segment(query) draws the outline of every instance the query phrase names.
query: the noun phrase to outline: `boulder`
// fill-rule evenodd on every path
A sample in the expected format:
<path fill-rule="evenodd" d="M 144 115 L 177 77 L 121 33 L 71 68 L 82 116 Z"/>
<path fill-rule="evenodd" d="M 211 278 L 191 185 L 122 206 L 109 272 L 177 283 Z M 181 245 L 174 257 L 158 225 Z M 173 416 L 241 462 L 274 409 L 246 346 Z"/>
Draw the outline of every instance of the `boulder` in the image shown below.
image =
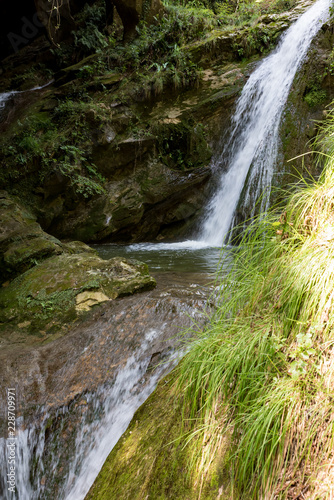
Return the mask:
<path fill-rule="evenodd" d="M 79 254 L 65 255 L 57 255 L 45 260 L 16 278 L 10 283 L 0 289 L 0 315 L 3 329 L 17 326 L 34 334 L 50 332 L 62 327 L 67 322 L 71 322 L 84 312 L 89 310 L 93 307 L 121 296 L 129 295 L 138 291 L 149 290 L 157 284 L 149 274 L 147 265 L 137 261 L 116 257 L 109 260 L 104 260 L 91 253 L 84 252 Z"/>
<path fill-rule="evenodd" d="M 32 267 L 39 261 L 48 257 L 61 254 L 63 250 L 61 242 L 43 231 L 30 211 L 18 202 L 5 191 L 0 191 L 0 217 L 1 221 L 0 234 L 0 269 L 1 281 L 5 281 L 7 278 L 12 277 Z"/>

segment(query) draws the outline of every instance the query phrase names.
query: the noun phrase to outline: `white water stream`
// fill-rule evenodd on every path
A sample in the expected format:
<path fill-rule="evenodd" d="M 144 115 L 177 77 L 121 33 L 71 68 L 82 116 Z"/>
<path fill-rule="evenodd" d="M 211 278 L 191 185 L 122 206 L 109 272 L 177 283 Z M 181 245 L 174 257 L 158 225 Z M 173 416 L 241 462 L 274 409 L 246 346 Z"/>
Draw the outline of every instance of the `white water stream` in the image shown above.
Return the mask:
<path fill-rule="evenodd" d="M 143 385 L 143 381 L 150 359 L 150 355 L 141 361 L 141 356 L 145 353 L 156 336 L 161 333 L 151 329 L 147 334 L 139 350 L 129 357 L 124 368 L 118 372 L 113 386 L 106 396 L 104 404 L 102 420 L 95 422 L 85 422 L 81 427 L 76 439 L 75 459 L 71 466 L 67 480 L 60 497 L 69 500 L 77 500 L 84 499 L 86 495 L 102 467 L 109 454 L 127 428 L 135 412 L 154 390 L 159 379 L 176 364 L 179 355 L 175 353 L 169 358 L 168 362 L 161 365 L 149 379 L 147 383 Z M 94 394 L 92 403 L 96 406 L 98 402 L 98 394 Z"/>
<path fill-rule="evenodd" d="M 205 221 L 200 232 L 200 239 L 214 246 L 222 245 L 233 223 L 234 216 L 242 192 L 245 206 L 253 205 L 253 215 L 257 198 L 263 193 L 261 211 L 267 209 L 272 178 L 278 152 L 280 122 L 295 75 L 306 55 L 312 40 L 328 17 L 330 0 L 318 0 L 286 31 L 276 49 L 260 63 L 247 82 L 238 101 L 235 113 L 232 119 L 232 132 L 230 138 L 216 164 L 228 163 L 228 169 L 221 177 L 219 186 L 208 207 Z"/>
<path fill-rule="evenodd" d="M 6 103 L 11 96 L 19 92 L 15 91 L 9 91 L 11 92 L 0 93 L 0 110 L 4 108 L 6 104 Z"/>
<path fill-rule="evenodd" d="M 16 494 L 9 493 L 6 482 L 8 453 L 6 439 L 0 438 L 0 498 L 8 500 L 35 500 L 45 498 L 56 498 L 60 500 L 77 500 L 84 499 L 110 452 L 127 428 L 135 412 L 154 390 L 160 378 L 175 366 L 180 356 L 178 352 L 171 353 L 164 363 L 157 367 L 151 375 L 145 375 L 151 359 L 149 352 L 150 344 L 160 335 L 162 331 L 150 329 L 146 334 L 140 346 L 127 360 L 124 366 L 119 369 L 111 386 L 101 386 L 97 393 L 84 395 L 87 404 L 92 412 L 83 415 L 80 424 L 80 428 L 77 432 L 73 452 L 74 459 L 70 463 L 70 467 L 66 474 L 65 481 L 60 491 L 54 497 L 46 489 L 48 482 L 62 465 L 62 453 L 56 445 L 54 450 L 46 450 L 45 429 L 50 416 L 46 410 L 41 421 L 23 430 L 18 431 L 16 437 Z M 57 412 L 56 418 L 66 416 L 68 409 L 64 408 Z M 48 465 L 44 463 L 45 452 L 49 455 Z M 16 426 L 20 429 L 22 422 L 17 419 Z M 30 472 L 34 469 L 33 480 Z M 161 328 L 169 328 L 166 323 Z"/>
<path fill-rule="evenodd" d="M 5 108 L 6 104 L 11 97 L 15 95 L 34 91 L 40 90 L 50 85 L 55 80 L 51 80 L 45 84 L 40 86 L 33 87 L 33 88 L 21 91 L 12 91 L 1 93 L 0 94 L 0 111 Z"/>

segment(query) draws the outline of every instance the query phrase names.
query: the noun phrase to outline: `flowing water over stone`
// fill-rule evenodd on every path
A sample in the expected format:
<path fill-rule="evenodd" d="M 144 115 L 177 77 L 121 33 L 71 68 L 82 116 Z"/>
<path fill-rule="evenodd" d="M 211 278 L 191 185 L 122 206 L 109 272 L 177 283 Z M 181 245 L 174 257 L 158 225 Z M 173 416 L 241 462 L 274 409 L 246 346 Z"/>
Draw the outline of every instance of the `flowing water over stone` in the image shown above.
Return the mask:
<path fill-rule="evenodd" d="M 228 238 L 227 234 L 232 226 L 236 209 L 242 194 L 242 207 L 252 207 L 252 214 L 254 215 L 256 201 L 262 193 L 260 211 L 267 209 L 272 178 L 278 152 L 280 122 L 295 75 L 306 55 L 312 40 L 328 17 L 330 0 L 319 0 L 306 11 L 285 33 L 275 51 L 261 62 L 247 82 L 237 103 L 236 110 L 232 119 L 232 130 L 231 135 L 220 157 L 216 159 L 216 166 L 224 165 L 226 170 L 221 177 L 219 186 L 208 207 L 206 218 L 201 230 L 200 239 L 212 245 L 220 245 Z"/>
<path fill-rule="evenodd" d="M 0 93 L 0 123 L 4 120 L 7 114 L 7 108 L 12 104 L 11 101 L 13 96 L 19 92 L 13 91 L 10 92 Z"/>
<path fill-rule="evenodd" d="M 99 306 L 92 315 L 65 335 L 48 344 L 39 346 L 5 346 L 0 353 L 0 375 L 3 387 L 15 386 L 17 391 L 17 403 L 21 413 L 17 423 L 17 491 L 17 496 L 10 496 L 6 487 L 6 439 L 0 440 L 0 498 L 39 499 L 83 499 L 109 453 L 128 425 L 134 413 L 154 389 L 159 379 L 173 367 L 184 347 L 184 337 L 181 331 L 192 326 L 194 321 L 199 325 L 203 324 L 207 317 L 203 312 L 213 306 L 213 301 L 206 302 L 215 288 L 207 283 L 214 278 L 208 272 L 204 272 L 195 264 L 192 271 L 184 272 L 174 271 L 153 273 L 157 280 L 157 288 L 151 291 L 115 300 L 111 304 Z M 220 254 L 216 252 L 210 271 L 215 269 Z M 164 259 L 160 256 L 160 266 L 164 267 Z M 0 411 L 5 415 L 5 401 Z M 119 254 L 122 249 L 112 248 Z"/>
<path fill-rule="evenodd" d="M 14 98 L 19 95 L 26 94 L 30 92 L 41 90 L 50 85 L 55 80 L 52 80 L 43 85 L 34 87 L 30 89 L 22 91 L 17 91 L 13 90 L 8 92 L 0 93 L 0 123 L 5 120 L 11 107 L 15 106 Z"/>

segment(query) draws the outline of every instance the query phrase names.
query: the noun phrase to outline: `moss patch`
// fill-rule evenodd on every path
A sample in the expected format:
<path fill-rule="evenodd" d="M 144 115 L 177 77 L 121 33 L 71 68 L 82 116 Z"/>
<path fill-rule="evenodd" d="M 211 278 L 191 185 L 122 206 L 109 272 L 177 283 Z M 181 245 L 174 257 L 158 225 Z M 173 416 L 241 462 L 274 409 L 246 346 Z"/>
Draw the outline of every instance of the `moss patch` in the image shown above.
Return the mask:
<path fill-rule="evenodd" d="M 155 391 L 135 414 L 130 425 L 109 456 L 85 500 L 115 500 L 121 498 L 125 500 L 140 500 L 144 499 L 153 500 L 197 500 L 202 489 L 202 498 L 209 500 L 216 500 L 218 496 L 222 500 L 230 498 L 225 492 L 223 485 L 224 478 L 222 465 L 219 454 L 207 473 L 205 482 L 202 486 L 200 479 L 196 479 L 188 472 L 192 454 L 204 444 L 192 440 L 191 445 L 185 446 L 185 439 L 180 439 L 182 428 L 186 431 L 182 417 L 183 396 L 176 390 L 175 383 L 176 371 L 160 382 Z"/>
<path fill-rule="evenodd" d="M 171 168 L 183 170 L 187 170 L 202 166 L 210 160 L 211 156 L 211 151 L 205 139 L 203 127 L 201 124 L 196 125 L 187 123 L 173 124 L 165 125 L 164 130 L 159 133 L 159 144 L 160 158 L 162 162 Z"/>
<path fill-rule="evenodd" d="M 131 294 L 137 291 L 150 289 L 155 286 L 155 280 L 149 276 L 147 266 L 137 261 L 118 258 L 103 260 L 93 254 L 82 253 L 73 255 L 63 255 L 50 258 L 24 273 L 15 279 L 7 286 L 0 289 L 0 308 L 2 320 L 1 330 L 7 330 L 6 321 L 13 327 L 18 324 L 23 325 L 22 328 L 27 328 L 30 333 L 53 331 L 58 324 L 60 328 L 62 323 L 74 320 L 81 311 L 86 311 L 95 305 L 117 297 Z M 82 299 L 85 292 L 92 300 L 86 302 L 84 308 L 77 307 L 83 300 L 76 300 L 78 296 Z"/>

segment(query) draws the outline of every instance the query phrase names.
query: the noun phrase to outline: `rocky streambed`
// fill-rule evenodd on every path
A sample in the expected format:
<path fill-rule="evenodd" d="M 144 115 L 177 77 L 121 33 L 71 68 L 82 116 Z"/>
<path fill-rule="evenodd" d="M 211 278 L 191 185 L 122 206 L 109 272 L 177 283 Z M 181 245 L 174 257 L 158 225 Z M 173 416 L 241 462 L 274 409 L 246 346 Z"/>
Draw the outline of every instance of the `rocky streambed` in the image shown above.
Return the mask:
<path fill-rule="evenodd" d="M 0 378 L 3 389 L 0 404 L 1 439 L 0 452 L 1 475 L 0 492 L 2 498 L 11 498 L 6 479 L 8 471 L 8 412 L 7 389 L 14 390 L 16 427 L 15 444 L 17 494 L 19 499 L 44 498 L 84 498 L 108 455 L 125 430 L 134 413 L 154 389 L 159 379 L 173 367 L 186 348 L 186 343 L 206 321 L 214 303 L 214 299 L 207 301 L 214 291 L 213 274 L 219 262 L 219 250 L 205 247 L 199 242 L 187 242 L 179 244 L 152 244 L 128 246 L 104 245 L 92 248 L 81 242 L 62 241 L 44 232 L 32 212 L 14 196 L 2 191 L 0 195 L 0 214 L 2 222 L 0 237 L 0 266 L 3 280 L 0 290 Z M 149 261 L 150 269 L 142 261 Z"/>

